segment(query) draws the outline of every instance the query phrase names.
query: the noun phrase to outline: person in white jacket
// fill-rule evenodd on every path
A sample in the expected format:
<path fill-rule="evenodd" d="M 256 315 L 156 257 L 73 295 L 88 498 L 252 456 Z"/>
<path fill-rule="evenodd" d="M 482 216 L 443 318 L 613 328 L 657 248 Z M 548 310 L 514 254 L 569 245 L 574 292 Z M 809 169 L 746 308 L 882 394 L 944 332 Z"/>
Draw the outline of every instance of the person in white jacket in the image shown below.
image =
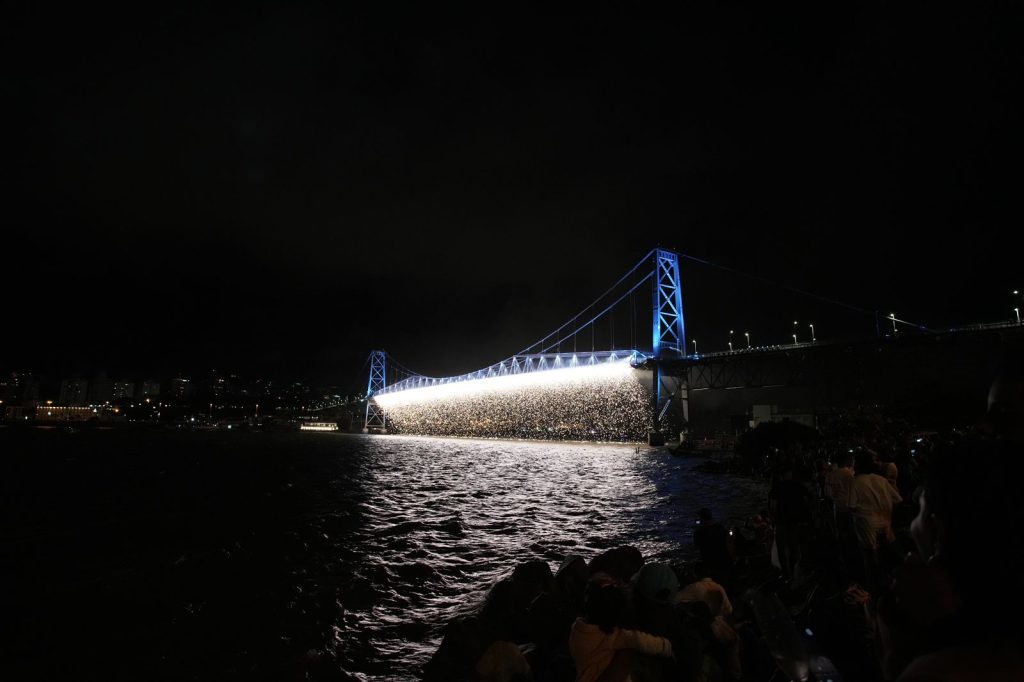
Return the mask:
<path fill-rule="evenodd" d="M 630 673 L 636 663 L 635 654 L 645 654 L 669 658 L 673 656 L 671 644 L 667 639 L 636 630 L 627 629 L 620 627 L 626 606 L 625 596 L 621 587 L 608 581 L 597 579 L 588 584 L 583 617 L 576 620 L 572 626 L 569 643 L 570 651 L 576 666 L 578 682 L 623 682 L 630 679 Z"/>

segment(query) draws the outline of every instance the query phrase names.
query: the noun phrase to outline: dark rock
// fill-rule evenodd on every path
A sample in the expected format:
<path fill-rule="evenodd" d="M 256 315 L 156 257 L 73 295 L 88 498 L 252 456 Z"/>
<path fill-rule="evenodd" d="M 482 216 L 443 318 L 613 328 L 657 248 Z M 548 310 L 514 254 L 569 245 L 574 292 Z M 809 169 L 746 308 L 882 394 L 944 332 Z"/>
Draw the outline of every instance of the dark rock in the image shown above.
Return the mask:
<path fill-rule="evenodd" d="M 481 612 L 481 618 L 500 639 L 516 642 L 524 642 L 530 639 L 530 627 L 527 611 L 530 605 L 540 594 L 555 592 L 555 582 L 549 566 L 544 561 L 531 561 L 517 565 L 511 576 L 500 581 L 493 586 Z"/>
<path fill-rule="evenodd" d="M 589 565 L 589 572 L 591 576 L 597 573 L 605 573 L 623 581 L 628 581 L 640 568 L 644 563 L 644 559 L 641 553 L 637 548 L 630 546 L 620 546 L 606 551 L 594 558 Z"/>
<path fill-rule="evenodd" d="M 558 590 L 563 600 L 577 613 L 582 611 L 584 595 L 589 575 L 587 563 L 583 557 L 576 555 L 570 555 L 563 561 L 556 574 L 555 579 Z"/>
<path fill-rule="evenodd" d="M 481 616 L 488 620 L 500 619 L 505 614 L 509 612 L 513 609 L 513 590 L 511 578 L 506 578 L 499 581 L 492 586 L 487 596 L 481 611 Z"/>
<path fill-rule="evenodd" d="M 444 636 L 441 644 L 436 652 L 423 668 L 423 678 L 424 682 L 457 680 L 471 678 L 475 664 L 493 639 L 480 619 L 476 617 L 467 617 L 450 622 L 445 628 Z"/>
<path fill-rule="evenodd" d="M 546 562 L 538 560 L 534 560 L 517 565 L 513 572 L 512 577 L 513 582 L 519 584 L 533 586 L 537 588 L 538 592 L 549 590 L 554 580 L 554 577 L 549 566 Z"/>
<path fill-rule="evenodd" d="M 480 615 L 481 622 L 499 639 L 518 642 L 525 641 L 528 625 L 526 618 L 526 609 L 533 597 L 524 599 L 525 595 L 533 591 L 526 582 L 518 584 L 510 577 L 497 582 L 491 589 Z"/>
<path fill-rule="evenodd" d="M 550 593 L 541 593 L 530 605 L 526 615 L 527 627 L 526 639 L 542 647 L 556 646 L 567 639 L 572 623 L 577 616 L 575 608 L 561 597 Z"/>

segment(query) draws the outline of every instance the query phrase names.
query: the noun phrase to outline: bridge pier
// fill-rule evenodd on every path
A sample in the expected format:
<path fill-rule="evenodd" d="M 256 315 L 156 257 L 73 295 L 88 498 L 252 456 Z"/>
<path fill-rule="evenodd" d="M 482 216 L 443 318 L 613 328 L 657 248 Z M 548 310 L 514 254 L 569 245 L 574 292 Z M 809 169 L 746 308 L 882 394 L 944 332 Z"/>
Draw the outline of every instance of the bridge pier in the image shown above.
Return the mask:
<path fill-rule="evenodd" d="M 676 433 L 673 428 L 671 435 L 665 432 L 669 424 L 680 427 L 679 433 L 680 441 L 684 441 L 689 428 L 689 385 L 685 374 L 679 375 L 664 371 L 658 361 L 652 360 L 648 364 L 652 372 L 652 392 L 653 424 L 652 432 L 660 436 L 653 436 L 650 444 L 655 445 L 654 440 L 660 441 L 656 444 L 664 444 L 664 440 L 671 440 Z M 670 420 L 666 419 L 671 411 L 676 417 Z"/>
<path fill-rule="evenodd" d="M 652 367 L 653 377 L 653 427 L 650 444 L 664 444 L 665 438 L 662 432 L 663 420 L 677 394 L 683 396 L 683 425 L 688 424 L 688 396 L 682 383 L 666 396 L 661 361 L 668 357 L 685 357 L 686 347 L 680 276 L 679 257 L 677 253 L 658 248 L 654 252 L 654 275 L 652 296 L 653 310 Z"/>

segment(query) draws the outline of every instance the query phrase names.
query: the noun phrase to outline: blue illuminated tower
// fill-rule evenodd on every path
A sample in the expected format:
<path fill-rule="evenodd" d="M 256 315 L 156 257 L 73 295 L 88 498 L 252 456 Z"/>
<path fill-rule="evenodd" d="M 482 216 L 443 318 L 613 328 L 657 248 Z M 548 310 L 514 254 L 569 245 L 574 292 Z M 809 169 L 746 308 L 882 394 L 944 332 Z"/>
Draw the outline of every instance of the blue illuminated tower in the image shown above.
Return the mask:
<path fill-rule="evenodd" d="M 661 421 L 670 406 L 674 393 L 667 394 L 661 376 L 660 361 L 665 358 L 686 356 L 685 330 L 682 303 L 679 258 L 677 253 L 659 248 L 654 251 L 653 318 L 653 339 L 652 344 L 653 366 L 654 430 L 659 430 Z M 688 401 L 685 387 L 680 386 L 684 417 L 684 422 L 688 417 Z"/>
<path fill-rule="evenodd" d="M 377 350 L 370 353 L 370 370 L 367 394 L 367 402 L 364 426 L 364 432 L 376 429 L 385 430 L 385 413 L 372 399 L 375 393 L 383 389 L 386 384 L 386 351 Z"/>
<path fill-rule="evenodd" d="M 676 356 L 686 355 L 686 345 L 681 290 L 679 260 L 677 253 L 657 248 L 654 253 L 655 263 L 655 278 L 653 290 L 653 357 L 660 361 L 667 351 Z"/>

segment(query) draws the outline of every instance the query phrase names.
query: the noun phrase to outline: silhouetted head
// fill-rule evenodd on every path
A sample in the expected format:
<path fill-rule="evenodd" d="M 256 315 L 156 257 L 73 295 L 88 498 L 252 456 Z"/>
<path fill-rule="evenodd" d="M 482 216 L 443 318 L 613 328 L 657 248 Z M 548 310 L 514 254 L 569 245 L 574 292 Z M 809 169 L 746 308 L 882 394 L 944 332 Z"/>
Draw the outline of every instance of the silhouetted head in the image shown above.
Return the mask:
<path fill-rule="evenodd" d="M 919 512 L 911 525 L 911 533 L 921 557 L 931 564 L 946 571 L 954 590 L 963 601 L 964 608 L 975 614 L 995 610 L 1017 617 L 1024 600 L 1021 593 L 1024 588 L 1024 509 L 1019 501 L 1019 488 L 1024 477 L 1024 454 L 1020 445 L 1009 442 L 981 439 L 942 445 L 932 454 L 919 502 Z M 1018 633 L 1023 628 L 1018 624 L 1013 626 Z"/>
<path fill-rule="evenodd" d="M 1024 344 L 1015 344 L 1004 349 L 1003 356 L 989 390 L 986 420 L 986 427 L 995 437 L 1024 443 Z"/>
<path fill-rule="evenodd" d="M 592 580 L 587 587 L 584 604 L 584 616 L 587 622 L 598 626 L 603 632 L 611 634 L 617 628 L 622 626 L 626 608 L 626 600 L 622 589 L 616 584 L 600 580 Z"/>
<path fill-rule="evenodd" d="M 682 565 L 678 568 L 677 573 L 680 585 L 684 587 L 700 580 L 703 576 L 703 566 L 700 561 Z"/>
<path fill-rule="evenodd" d="M 679 601 L 680 581 L 672 567 L 666 563 L 648 563 L 643 566 L 634 577 L 633 581 L 635 593 L 648 601 L 666 604 L 674 604 Z"/>
<path fill-rule="evenodd" d="M 876 473 L 876 456 L 874 452 L 869 450 L 864 449 L 858 451 L 855 456 L 854 465 L 855 473 L 859 475 L 872 473 Z"/>

